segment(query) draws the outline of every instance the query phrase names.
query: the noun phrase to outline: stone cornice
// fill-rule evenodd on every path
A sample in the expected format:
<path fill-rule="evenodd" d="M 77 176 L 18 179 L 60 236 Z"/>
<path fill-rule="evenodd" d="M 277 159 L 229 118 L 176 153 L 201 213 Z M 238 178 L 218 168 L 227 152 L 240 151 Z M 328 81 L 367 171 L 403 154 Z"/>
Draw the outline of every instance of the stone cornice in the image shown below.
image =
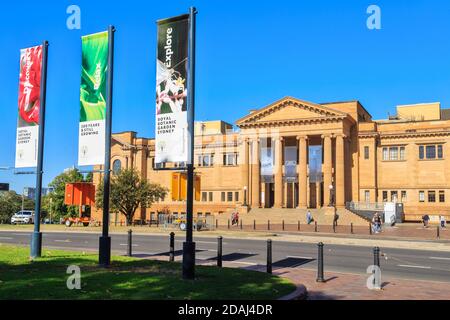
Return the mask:
<path fill-rule="evenodd" d="M 450 131 L 434 131 L 430 132 L 407 132 L 387 133 L 380 133 L 379 135 L 380 139 L 389 139 L 410 138 L 431 137 L 437 137 L 450 136 Z"/>
<path fill-rule="evenodd" d="M 240 124 L 239 123 L 239 127 L 243 129 L 252 128 L 264 128 L 278 126 L 292 126 L 306 124 L 332 123 L 338 123 L 342 121 L 348 117 L 346 116 L 329 116 L 331 117 L 308 118 L 298 119 L 294 119 L 274 120 L 268 121 L 252 122 Z"/>

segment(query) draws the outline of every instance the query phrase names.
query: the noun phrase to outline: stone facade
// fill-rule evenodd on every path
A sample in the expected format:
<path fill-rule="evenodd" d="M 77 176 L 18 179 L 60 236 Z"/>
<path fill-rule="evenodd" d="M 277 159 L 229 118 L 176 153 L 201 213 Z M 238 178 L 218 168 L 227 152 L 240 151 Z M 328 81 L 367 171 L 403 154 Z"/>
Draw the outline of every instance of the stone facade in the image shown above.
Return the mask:
<path fill-rule="evenodd" d="M 258 110 L 254 110 L 236 122 L 237 130 L 233 130 L 233 126 L 222 121 L 198 122 L 195 128 L 195 145 L 196 173 L 201 179 L 200 201 L 194 202 L 194 213 L 205 215 L 227 213 L 237 210 L 244 213 L 254 208 L 299 209 L 335 206 L 340 209 L 350 202 L 380 204 L 386 201 L 403 202 L 406 221 L 419 220 L 424 213 L 450 216 L 450 119 L 448 110 L 441 110 L 439 103 L 397 107 L 397 116 L 386 120 L 374 120 L 365 108 L 357 101 L 318 104 L 287 97 Z M 134 167 L 149 181 L 161 184 L 171 189 L 173 171 L 154 171 L 154 139 L 138 138 L 135 132 L 114 133 L 112 148 L 112 170 Z M 135 217 L 145 219 L 156 219 L 157 212 L 165 209 L 180 214 L 185 212 L 185 202 L 173 200 L 170 192 L 165 200 L 148 208 L 142 208 Z M 98 183 L 102 176 L 95 173 L 93 182 Z M 94 210 L 94 218 L 101 220 L 101 213 Z M 167 164 L 168 168 L 177 164 Z"/>

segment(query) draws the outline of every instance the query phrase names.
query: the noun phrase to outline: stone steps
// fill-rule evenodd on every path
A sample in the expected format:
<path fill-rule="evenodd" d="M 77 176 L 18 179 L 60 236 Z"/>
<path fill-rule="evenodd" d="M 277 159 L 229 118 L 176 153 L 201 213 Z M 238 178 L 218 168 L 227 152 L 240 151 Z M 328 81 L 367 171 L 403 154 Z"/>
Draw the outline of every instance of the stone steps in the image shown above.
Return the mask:
<path fill-rule="evenodd" d="M 307 209 L 278 209 L 272 208 L 264 209 L 258 208 L 256 209 L 252 209 L 247 213 L 240 213 L 239 216 L 244 224 L 250 224 L 255 220 L 257 224 L 265 223 L 269 220 L 274 224 L 283 222 L 283 219 L 286 224 L 296 224 L 300 221 L 301 225 L 306 223 L 306 217 Z M 336 209 L 339 216 L 338 225 L 350 225 L 352 222 L 354 226 L 367 226 L 369 222 L 363 218 L 344 208 Z M 325 207 L 327 208 L 315 209 L 309 209 L 315 221 L 320 225 L 332 225 L 334 217 L 334 208 Z M 221 225 L 226 224 L 230 218 L 233 211 L 229 211 L 215 217 Z"/>

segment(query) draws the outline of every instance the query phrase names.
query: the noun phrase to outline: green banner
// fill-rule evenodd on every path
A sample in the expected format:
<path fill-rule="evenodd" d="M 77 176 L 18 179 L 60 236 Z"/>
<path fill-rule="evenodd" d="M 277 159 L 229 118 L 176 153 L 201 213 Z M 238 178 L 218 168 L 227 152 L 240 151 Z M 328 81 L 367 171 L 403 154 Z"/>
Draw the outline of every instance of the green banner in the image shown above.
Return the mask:
<path fill-rule="evenodd" d="M 106 107 L 106 85 L 108 58 L 108 32 L 104 32 L 82 37 L 82 69 L 80 95 L 80 122 L 101 120 L 105 119 Z"/>

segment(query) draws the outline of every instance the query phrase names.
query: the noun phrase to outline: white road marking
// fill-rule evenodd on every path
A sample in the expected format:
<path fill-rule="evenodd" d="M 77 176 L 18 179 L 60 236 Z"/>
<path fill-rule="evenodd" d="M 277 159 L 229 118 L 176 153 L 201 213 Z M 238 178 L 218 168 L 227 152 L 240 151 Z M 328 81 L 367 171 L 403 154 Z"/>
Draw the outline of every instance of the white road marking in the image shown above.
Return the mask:
<path fill-rule="evenodd" d="M 428 266 L 424 266 L 410 265 L 397 265 L 398 267 L 413 268 L 426 269 L 430 269 L 432 268 Z"/>
<path fill-rule="evenodd" d="M 429 257 L 429 259 L 438 260 L 449 260 L 450 262 L 450 258 L 442 257 Z"/>
<path fill-rule="evenodd" d="M 239 264 L 248 265 L 257 265 L 257 263 L 248 262 L 236 261 L 227 261 L 227 262 Z"/>
<path fill-rule="evenodd" d="M 68 240 L 54 240 L 54 242 L 71 243 L 70 242 L 72 241 Z"/>
<path fill-rule="evenodd" d="M 137 247 L 140 245 L 134 244 L 132 244 L 132 247 Z M 128 246 L 128 244 L 120 244 L 120 246 Z"/>
<path fill-rule="evenodd" d="M 9 237 L 0 237 L 0 240 L 13 240 L 13 238 Z"/>
<path fill-rule="evenodd" d="M 312 257 L 298 256 L 287 256 L 286 258 L 302 259 L 310 260 L 314 259 Z"/>

